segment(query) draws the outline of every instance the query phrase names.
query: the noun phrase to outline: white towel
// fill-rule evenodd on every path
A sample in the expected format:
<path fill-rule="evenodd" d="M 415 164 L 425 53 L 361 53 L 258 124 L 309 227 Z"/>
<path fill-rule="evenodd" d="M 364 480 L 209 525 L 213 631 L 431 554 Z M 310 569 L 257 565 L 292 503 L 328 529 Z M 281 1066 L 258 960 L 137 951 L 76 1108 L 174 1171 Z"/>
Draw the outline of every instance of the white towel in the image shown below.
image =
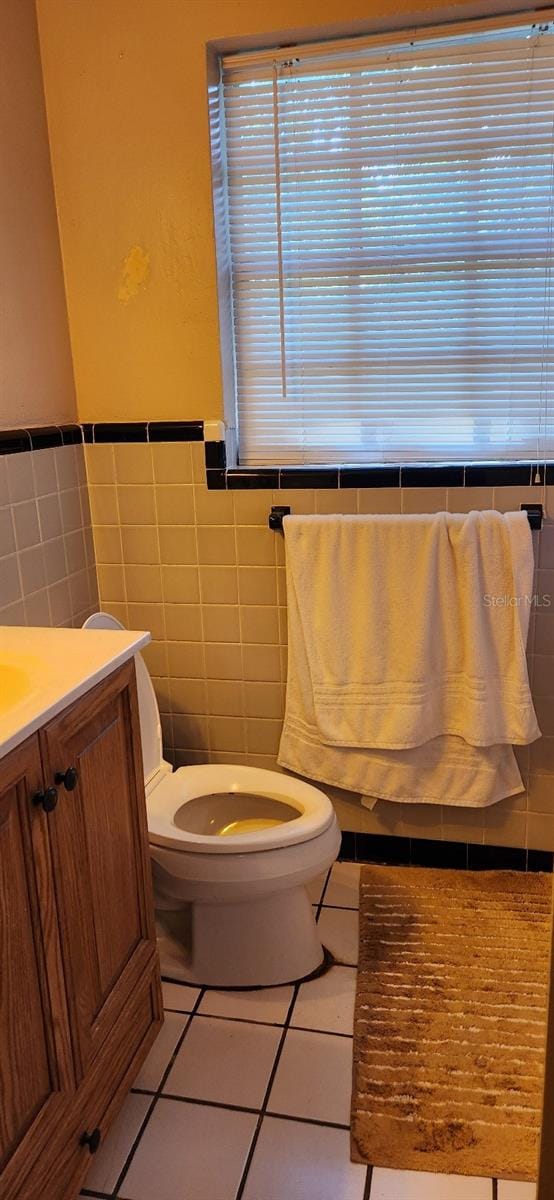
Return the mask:
<path fill-rule="evenodd" d="M 340 787 L 394 800 L 479 806 L 489 804 L 523 789 L 511 743 L 532 741 L 539 734 L 529 690 L 525 653 L 533 569 L 531 532 L 525 514 L 472 513 L 468 516 L 285 518 L 289 615 L 289 671 L 286 712 L 279 754 L 280 765 Z M 401 523 L 410 535 L 396 540 L 392 586 L 387 530 L 395 533 Z M 411 569 L 405 584 L 398 569 L 398 545 Z M 425 545 L 427 572 L 420 570 L 417 546 Z M 474 589 L 467 601 L 459 595 L 461 586 Z M 363 542 L 376 547 L 376 554 L 366 553 Z M 396 636 L 405 653 L 396 654 Z M 426 663 L 434 685 L 427 686 Z M 424 620 L 429 604 L 434 619 Z M 475 654 L 473 630 L 480 653 Z M 431 525 L 439 531 L 429 537 Z"/>
<path fill-rule="evenodd" d="M 441 513 L 430 516 L 310 516 L 285 519 L 287 562 L 304 638 L 317 724 L 325 744 L 350 747 L 411 748 L 445 733 L 459 736 L 478 747 L 504 742 L 525 744 L 539 735 L 530 694 L 519 606 L 486 602 L 515 595 L 514 559 L 525 562 L 525 576 L 531 588 L 533 564 L 531 535 L 525 512 L 505 515 L 490 511 L 462 515 Z"/>

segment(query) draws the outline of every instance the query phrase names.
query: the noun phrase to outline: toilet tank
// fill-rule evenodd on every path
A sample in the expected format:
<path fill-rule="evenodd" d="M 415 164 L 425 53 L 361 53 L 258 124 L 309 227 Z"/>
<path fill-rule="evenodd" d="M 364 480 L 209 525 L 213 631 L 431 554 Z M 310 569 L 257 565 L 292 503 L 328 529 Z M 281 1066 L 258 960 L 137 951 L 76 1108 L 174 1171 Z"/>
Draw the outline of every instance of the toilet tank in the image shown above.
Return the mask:
<path fill-rule="evenodd" d="M 149 673 L 141 654 L 135 653 L 135 662 L 144 776 L 146 788 L 157 775 L 171 770 L 171 766 L 164 760 L 160 716 L 157 700 Z M 98 612 L 87 618 L 83 625 L 83 629 L 125 630 L 125 626 L 119 620 L 108 613 Z"/>

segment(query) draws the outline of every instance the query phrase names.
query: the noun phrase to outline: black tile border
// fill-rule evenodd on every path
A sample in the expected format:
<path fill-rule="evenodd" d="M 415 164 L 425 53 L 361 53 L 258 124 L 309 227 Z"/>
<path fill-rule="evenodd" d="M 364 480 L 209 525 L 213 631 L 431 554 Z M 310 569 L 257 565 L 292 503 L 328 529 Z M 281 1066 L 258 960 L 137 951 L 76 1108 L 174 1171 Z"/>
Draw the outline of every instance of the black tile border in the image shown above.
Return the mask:
<path fill-rule="evenodd" d="M 228 466 L 225 440 L 204 440 L 204 421 L 149 421 L 78 423 L 0 430 L 0 456 L 45 448 L 77 444 L 110 444 L 178 442 L 204 442 L 206 483 L 209 490 L 266 490 L 299 489 L 338 490 L 342 488 L 392 488 L 542 486 L 546 471 L 546 484 L 554 484 L 554 462 L 530 463 L 406 464 L 314 466 Z"/>
<path fill-rule="evenodd" d="M 32 449 L 31 439 L 29 431 L 25 429 L 13 429 L 0 432 L 0 454 L 5 455 L 29 451 Z"/>
<path fill-rule="evenodd" d="M 226 487 L 230 490 L 247 490 L 256 489 L 273 490 L 279 488 L 279 469 L 269 467 L 256 469 L 242 468 L 236 468 L 226 471 Z M 299 487 L 304 485 L 298 483 Z"/>
<path fill-rule="evenodd" d="M 168 421 L 164 422 L 150 421 L 148 425 L 148 442 L 182 441 L 187 442 L 204 442 L 204 421 Z"/>
<path fill-rule="evenodd" d="M 205 443 L 205 460 L 206 470 L 213 469 L 225 469 L 227 464 L 226 461 L 226 446 L 224 441 L 211 441 L 207 440 Z"/>
<path fill-rule="evenodd" d="M 204 442 L 204 423 L 200 421 L 174 422 L 156 422 L 138 421 L 134 422 L 120 422 L 74 423 L 0 430 L 0 456 L 10 454 L 75 444 L 105 444 L 175 442 Z M 216 447 L 205 456 L 210 458 L 210 466 L 225 467 L 225 444 L 221 442 L 206 442 L 206 447 Z"/>
<path fill-rule="evenodd" d="M 56 446 L 61 447 L 63 444 L 63 437 L 61 427 L 46 426 L 29 429 L 29 434 L 31 442 L 31 449 L 34 450 L 49 448 Z"/>
<path fill-rule="evenodd" d="M 148 441 L 147 422 L 120 423 L 96 423 L 92 426 L 93 438 L 94 443 L 144 443 Z"/>
<path fill-rule="evenodd" d="M 465 467 L 465 486 L 477 487 L 500 486 L 528 486 L 533 483 L 534 469 L 532 464 L 523 463 L 489 464 L 484 463 L 480 464 L 470 464 Z"/>
<path fill-rule="evenodd" d="M 315 489 L 322 490 L 348 488 L 399 488 L 462 487 L 543 486 L 544 464 L 538 467 L 536 463 L 498 463 L 437 465 L 413 464 L 408 465 L 338 466 L 226 467 L 219 461 L 220 476 L 211 472 L 207 477 L 207 488 L 236 490 L 247 489 Z M 205 443 L 213 448 L 205 454 L 208 469 L 217 466 L 214 448 L 219 443 Z M 554 463 L 546 463 L 546 483 L 554 483 Z M 541 482 L 536 478 L 538 471 Z"/>
<path fill-rule="evenodd" d="M 398 488 L 400 484 L 400 467 L 384 466 L 380 467 L 339 467 L 339 488 L 384 488 Z"/>
<path fill-rule="evenodd" d="M 554 867 L 554 852 L 521 848 L 419 838 L 361 833 L 350 831 L 343 831 L 339 859 L 363 863 L 375 863 L 387 865 L 423 866 L 447 869 L 540 871 L 552 874 Z"/>

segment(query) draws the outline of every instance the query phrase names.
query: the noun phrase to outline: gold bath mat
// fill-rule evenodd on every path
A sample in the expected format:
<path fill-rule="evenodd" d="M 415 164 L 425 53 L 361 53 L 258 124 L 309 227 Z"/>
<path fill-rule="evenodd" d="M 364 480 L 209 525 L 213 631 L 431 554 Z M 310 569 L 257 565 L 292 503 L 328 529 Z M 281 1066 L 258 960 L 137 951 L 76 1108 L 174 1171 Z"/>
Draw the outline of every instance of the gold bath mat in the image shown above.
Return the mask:
<path fill-rule="evenodd" d="M 537 1170 L 547 998 L 552 875 L 503 871 L 485 872 L 368 866 L 362 869 L 360 891 L 360 957 L 355 1014 L 351 1149 L 353 1160 L 389 1168 L 533 1180 Z"/>

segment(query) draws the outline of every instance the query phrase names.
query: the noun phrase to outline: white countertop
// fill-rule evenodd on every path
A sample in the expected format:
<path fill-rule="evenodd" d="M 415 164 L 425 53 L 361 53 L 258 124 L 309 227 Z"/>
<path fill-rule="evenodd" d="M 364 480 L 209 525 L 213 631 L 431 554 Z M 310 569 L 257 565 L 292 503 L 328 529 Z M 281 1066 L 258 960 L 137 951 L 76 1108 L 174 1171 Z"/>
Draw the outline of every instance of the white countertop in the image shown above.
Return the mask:
<path fill-rule="evenodd" d="M 107 630 L 0 626 L 0 758 L 6 754 L 131 657 L 152 639 L 149 632 Z"/>

